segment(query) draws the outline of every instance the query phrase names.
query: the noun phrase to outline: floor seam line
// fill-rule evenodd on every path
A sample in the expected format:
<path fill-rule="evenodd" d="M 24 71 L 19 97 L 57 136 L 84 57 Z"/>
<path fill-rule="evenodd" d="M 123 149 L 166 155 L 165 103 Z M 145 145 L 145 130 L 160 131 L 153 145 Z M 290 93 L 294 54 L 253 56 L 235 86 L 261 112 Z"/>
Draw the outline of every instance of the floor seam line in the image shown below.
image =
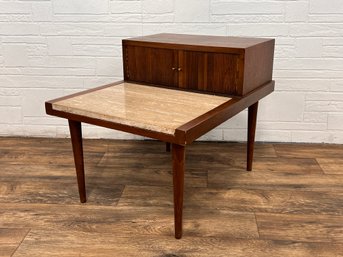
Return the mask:
<path fill-rule="evenodd" d="M 260 239 L 261 239 L 259 228 L 256 215 L 256 213 L 254 210 L 253 214 L 254 212 L 254 216 L 257 230 L 259 240 Z"/>
<path fill-rule="evenodd" d="M 18 245 L 11 255 L 11 257 L 16 253 L 18 249 L 21 245 L 30 232 L 31 230 L 31 228 L 29 228 L 29 229 Z"/>

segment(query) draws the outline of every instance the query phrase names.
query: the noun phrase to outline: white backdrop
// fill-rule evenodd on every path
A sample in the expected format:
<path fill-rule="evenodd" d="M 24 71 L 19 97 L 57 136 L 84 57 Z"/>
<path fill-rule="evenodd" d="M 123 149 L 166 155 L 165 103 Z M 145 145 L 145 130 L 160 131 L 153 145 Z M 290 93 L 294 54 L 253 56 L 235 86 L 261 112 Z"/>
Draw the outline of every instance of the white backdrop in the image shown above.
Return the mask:
<path fill-rule="evenodd" d="M 97 0 L 0 0 L 0 136 L 22 135 L 29 136 L 64 137 L 68 135 L 67 122 L 63 119 L 46 116 L 44 110 L 44 101 L 87 88 L 122 79 L 121 44 L 122 38 L 165 32 L 218 35 L 270 37 L 276 38 L 274 77 L 276 81 L 276 91 L 261 102 L 257 128 L 257 140 L 262 141 L 343 143 L 343 5 L 341 0 L 233 0 Z M 243 112 L 202 138 L 208 140 L 246 140 L 246 112 Z M 121 138 L 138 138 L 132 135 L 91 126 L 84 126 L 84 137 Z"/>

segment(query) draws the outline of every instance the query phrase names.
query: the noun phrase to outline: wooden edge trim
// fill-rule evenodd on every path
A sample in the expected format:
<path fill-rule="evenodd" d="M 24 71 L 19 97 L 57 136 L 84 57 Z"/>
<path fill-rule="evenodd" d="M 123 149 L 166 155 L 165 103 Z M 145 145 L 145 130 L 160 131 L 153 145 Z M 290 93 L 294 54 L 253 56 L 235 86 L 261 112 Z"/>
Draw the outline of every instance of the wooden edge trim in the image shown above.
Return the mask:
<path fill-rule="evenodd" d="M 45 104 L 46 112 L 47 114 L 64 118 L 71 120 L 82 122 L 90 124 L 108 128 L 122 131 L 130 133 L 148 137 L 160 140 L 166 142 L 178 144 L 183 144 L 185 141 L 179 140 L 185 137 L 177 138 L 175 135 L 167 134 L 160 132 L 143 129 L 126 125 L 98 119 L 87 117 L 80 115 L 73 114 L 61 111 L 55 110 L 52 107 L 52 102 L 46 102 Z"/>
<path fill-rule="evenodd" d="M 176 129 L 175 136 L 180 137 L 184 136 L 183 139 L 186 145 L 192 142 L 196 139 L 222 123 L 240 112 L 251 105 L 258 101 L 265 96 L 271 93 L 274 89 L 275 81 L 270 81 L 249 93 L 245 96 L 239 99 L 238 98 L 232 99 L 202 115 L 181 126 Z"/>
<path fill-rule="evenodd" d="M 85 94 L 102 89 L 112 86 L 124 83 L 123 79 L 122 81 L 119 81 L 104 85 L 100 86 L 95 88 L 89 89 L 72 94 L 62 97 L 47 101 L 47 103 L 51 103 L 51 104 L 59 101 L 71 98 L 77 96 Z"/>
<path fill-rule="evenodd" d="M 246 50 L 243 48 L 234 48 L 217 46 L 195 45 L 176 43 L 171 43 L 165 42 L 167 43 L 157 42 L 147 41 L 143 41 L 132 39 L 123 39 L 122 42 L 122 46 L 134 46 L 145 47 L 154 48 L 169 49 L 186 50 L 191 51 L 210 52 L 214 52 L 225 53 L 235 55 L 241 55 Z"/>

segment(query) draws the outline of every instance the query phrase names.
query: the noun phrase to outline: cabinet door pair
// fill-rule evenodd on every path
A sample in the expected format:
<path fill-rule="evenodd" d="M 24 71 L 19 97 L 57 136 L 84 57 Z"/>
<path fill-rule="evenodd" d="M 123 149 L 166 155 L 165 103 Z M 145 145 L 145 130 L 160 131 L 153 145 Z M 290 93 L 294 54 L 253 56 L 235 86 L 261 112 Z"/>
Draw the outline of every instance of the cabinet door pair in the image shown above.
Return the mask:
<path fill-rule="evenodd" d="M 229 94 L 238 94 L 237 86 L 239 82 L 241 75 L 239 71 L 240 60 L 239 55 L 223 53 L 168 49 L 162 48 L 154 48 L 138 46 L 126 46 L 124 50 L 125 80 L 157 84 L 185 89 L 198 90 L 216 93 Z"/>

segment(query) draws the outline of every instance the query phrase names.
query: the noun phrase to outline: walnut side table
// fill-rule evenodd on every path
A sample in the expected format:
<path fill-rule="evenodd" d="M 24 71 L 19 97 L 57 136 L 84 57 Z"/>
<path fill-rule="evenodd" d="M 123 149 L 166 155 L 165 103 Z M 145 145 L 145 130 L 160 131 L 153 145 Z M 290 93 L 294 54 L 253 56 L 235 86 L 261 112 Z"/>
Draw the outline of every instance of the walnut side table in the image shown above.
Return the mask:
<path fill-rule="evenodd" d="M 86 203 L 86 196 L 81 125 L 82 122 L 153 138 L 166 142 L 167 150 L 171 145 L 173 172 L 174 206 L 175 238 L 182 238 L 182 218 L 184 183 L 185 147 L 206 133 L 248 107 L 247 171 L 251 171 L 252 167 L 258 101 L 269 94 L 274 90 L 274 82 L 272 78 L 275 39 L 206 36 L 175 34 L 158 34 L 153 35 L 122 40 L 123 53 L 124 81 L 114 83 L 49 101 L 45 103 L 47 114 L 68 119 L 74 156 L 80 200 Z"/>

